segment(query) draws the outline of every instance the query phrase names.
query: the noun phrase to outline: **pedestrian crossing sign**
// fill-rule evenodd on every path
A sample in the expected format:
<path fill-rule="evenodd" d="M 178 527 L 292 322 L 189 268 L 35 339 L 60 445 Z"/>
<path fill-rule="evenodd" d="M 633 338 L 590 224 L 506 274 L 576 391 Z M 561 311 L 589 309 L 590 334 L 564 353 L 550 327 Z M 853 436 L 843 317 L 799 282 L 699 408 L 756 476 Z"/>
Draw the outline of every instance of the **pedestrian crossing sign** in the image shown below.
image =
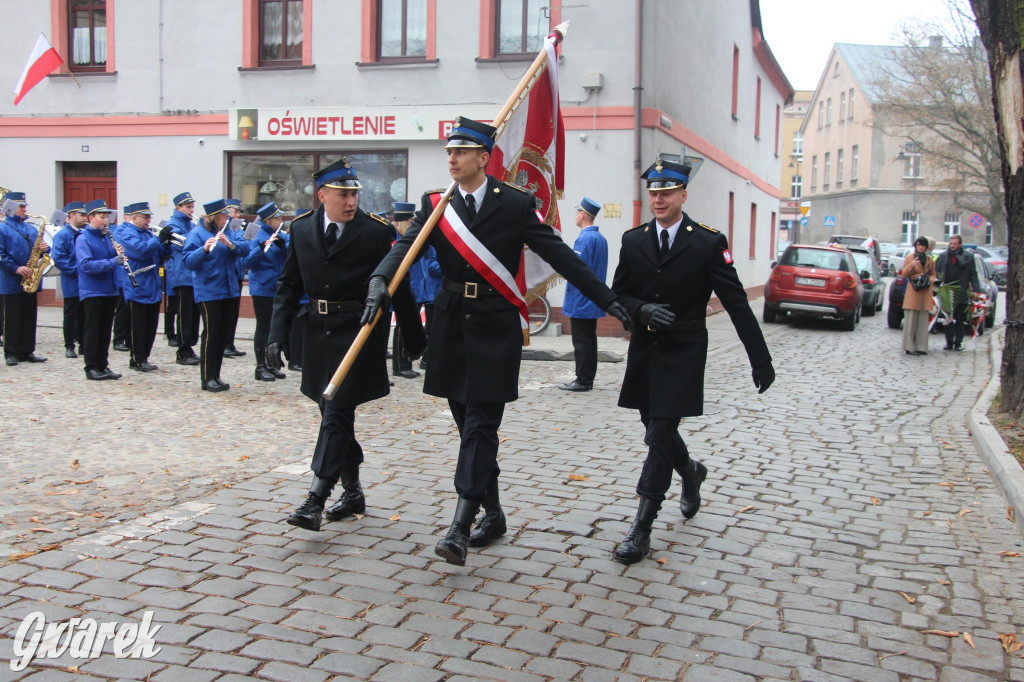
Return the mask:
<path fill-rule="evenodd" d="M 824 219 L 824 226 L 829 227 L 836 227 L 836 220 L 834 216 L 826 216 Z"/>

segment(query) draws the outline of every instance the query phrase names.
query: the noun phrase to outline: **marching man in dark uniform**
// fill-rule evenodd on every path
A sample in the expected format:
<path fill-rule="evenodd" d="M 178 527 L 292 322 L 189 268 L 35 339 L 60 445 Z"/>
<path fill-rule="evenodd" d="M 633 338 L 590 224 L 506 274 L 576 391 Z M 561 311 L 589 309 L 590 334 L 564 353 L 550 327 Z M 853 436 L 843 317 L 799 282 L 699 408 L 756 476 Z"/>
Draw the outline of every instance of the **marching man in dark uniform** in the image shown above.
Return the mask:
<path fill-rule="evenodd" d="M 599 306 L 631 328 L 629 315 L 610 290 L 537 214 L 535 199 L 529 192 L 485 174 L 494 143 L 495 127 L 460 117 L 447 139 L 448 171 L 459 187 L 427 243 L 435 247 L 444 280 L 436 297 L 423 392 L 447 399 L 462 438 L 454 482 L 459 496 L 453 522 L 445 538 L 438 542 L 434 552 L 453 565 L 465 565 L 467 543 L 482 547 L 508 532 L 499 499 L 498 432 L 506 403 L 517 400 L 526 306 L 515 287 L 514 274 L 519 268 L 522 249 L 525 244 Z M 440 197 L 441 191 L 425 193 L 412 225 L 372 275 L 363 322 L 371 321 L 379 309 L 387 310 L 387 281 L 393 276 Z M 471 536 L 469 530 L 482 503 L 485 513 Z"/>
<path fill-rule="evenodd" d="M 637 330 L 631 338 L 619 406 L 638 409 L 646 430 L 645 442 L 649 449 L 636 490 L 640 500 L 636 518 L 614 555 L 615 560 L 632 565 L 649 554 L 651 526 L 671 484 L 673 470 L 682 476 L 681 510 L 686 519 L 693 517 L 700 507 L 700 488 L 708 469 L 690 456 L 678 429 L 682 417 L 703 415 L 703 389 L 708 340 L 705 324 L 707 305 L 714 291 L 727 311 L 747 352 L 753 371 L 753 382 L 761 394 L 774 382 L 775 374 L 764 338 L 736 273 L 726 237 L 717 230 L 694 221 L 681 210 L 687 196 L 686 186 L 703 160 L 687 158 L 684 164 L 660 160 L 645 172 L 653 221 L 625 232 L 612 285 L 636 321 Z"/>
<path fill-rule="evenodd" d="M 75 201 L 65 205 L 63 211 L 66 215 L 66 225 L 55 235 L 52 253 L 53 260 L 60 271 L 63 300 L 63 333 L 67 358 L 78 358 L 75 348 L 76 340 L 81 351 L 84 337 L 84 314 L 79 296 L 77 262 L 75 256 L 75 243 L 88 221 L 85 212 L 85 202 Z"/>
<path fill-rule="evenodd" d="M 302 393 L 318 404 L 322 419 L 311 465 L 314 477 L 307 499 L 286 519 L 289 524 L 312 531 L 320 530 L 322 515 L 333 521 L 365 511 L 365 500 L 358 472 L 364 455 L 355 435 L 355 409 L 359 405 L 385 396 L 390 392 L 385 359 L 388 325 L 377 325 L 333 400 L 328 401 L 321 395 L 361 328 L 360 317 L 367 294 L 367 282 L 376 264 L 389 252 L 395 230 L 387 220 L 369 214 L 358 208 L 360 181 L 345 157 L 314 174 L 321 206 L 295 219 L 291 224 L 287 255 L 275 294 L 267 354 L 267 366 L 279 371 L 283 365 L 282 354 L 290 357 L 289 334 L 302 294 L 310 295 L 302 356 Z M 406 281 L 396 294 L 396 308 L 409 351 L 416 356 L 422 353 L 426 340 Z M 339 502 L 323 512 L 332 490 L 340 479 L 344 490 Z"/>

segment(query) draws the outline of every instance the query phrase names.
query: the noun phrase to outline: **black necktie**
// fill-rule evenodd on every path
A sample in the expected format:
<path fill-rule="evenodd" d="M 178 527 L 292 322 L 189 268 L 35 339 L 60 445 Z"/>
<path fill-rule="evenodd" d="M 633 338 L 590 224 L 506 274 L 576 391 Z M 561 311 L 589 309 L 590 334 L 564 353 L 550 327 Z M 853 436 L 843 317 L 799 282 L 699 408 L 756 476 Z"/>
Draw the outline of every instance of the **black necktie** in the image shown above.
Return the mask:
<path fill-rule="evenodd" d="M 465 194 L 465 201 L 467 212 L 471 222 L 475 219 L 476 215 L 475 198 L 472 194 Z"/>
<path fill-rule="evenodd" d="M 668 230 L 662 228 L 660 235 L 661 244 L 660 249 L 660 257 L 663 261 L 665 259 L 669 251 L 669 239 Z"/>
<path fill-rule="evenodd" d="M 332 222 L 328 226 L 326 234 L 326 242 L 329 249 L 333 247 L 337 241 L 338 237 L 338 225 Z"/>

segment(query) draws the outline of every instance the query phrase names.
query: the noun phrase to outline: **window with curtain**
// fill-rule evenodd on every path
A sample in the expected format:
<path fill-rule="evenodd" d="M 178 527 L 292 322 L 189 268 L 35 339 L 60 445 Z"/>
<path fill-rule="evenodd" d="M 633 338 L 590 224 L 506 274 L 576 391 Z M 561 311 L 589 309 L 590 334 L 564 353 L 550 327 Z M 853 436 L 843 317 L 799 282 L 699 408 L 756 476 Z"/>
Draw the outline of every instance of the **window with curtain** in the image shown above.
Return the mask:
<path fill-rule="evenodd" d="M 427 0 L 379 0 L 378 59 L 399 58 L 411 58 L 425 57 L 427 45 Z"/>
<path fill-rule="evenodd" d="M 107 56 L 107 39 L 106 0 L 68 0 L 69 40 L 68 52 L 71 56 L 68 66 L 72 72 L 105 71 Z"/>
<path fill-rule="evenodd" d="M 303 33 L 303 0 L 260 0 L 259 17 L 260 29 L 260 42 L 259 59 L 260 65 L 286 65 L 302 63 Z"/>
<path fill-rule="evenodd" d="M 540 0 L 497 0 L 497 54 L 513 54 L 536 53 L 541 49 L 544 39 L 549 31 L 549 22 L 542 9 L 546 8 L 547 3 Z"/>

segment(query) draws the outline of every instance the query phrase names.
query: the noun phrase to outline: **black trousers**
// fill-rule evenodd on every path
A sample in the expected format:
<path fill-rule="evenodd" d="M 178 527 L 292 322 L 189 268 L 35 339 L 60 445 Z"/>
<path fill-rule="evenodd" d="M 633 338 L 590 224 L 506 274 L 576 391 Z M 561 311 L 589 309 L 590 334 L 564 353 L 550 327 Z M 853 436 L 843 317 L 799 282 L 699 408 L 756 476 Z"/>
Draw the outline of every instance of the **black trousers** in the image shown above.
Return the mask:
<path fill-rule="evenodd" d="M 644 442 L 648 447 L 648 454 L 642 469 L 636 491 L 638 495 L 662 503 L 671 484 L 673 471 L 680 471 L 689 462 L 689 453 L 687 447 L 678 430 L 681 418 L 652 418 L 646 410 L 640 410 L 640 418 L 646 429 Z"/>
<path fill-rule="evenodd" d="M 501 423 L 505 406 L 503 403 L 490 405 L 472 404 L 467 405 L 449 399 L 449 406 L 454 419 L 459 429 L 461 440 L 454 482 L 458 496 L 472 500 L 484 500 L 489 483 L 497 480 L 500 473 L 497 458 L 499 441 L 497 433 Z"/>
<path fill-rule="evenodd" d="M 289 364 L 293 364 L 301 367 L 303 363 L 303 348 L 308 311 L 305 305 L 299 307 L 299 309 L 294 316 L 289 337 L 289 349 L 290 355 L 288 359 Z"/>
<path fill-rule="evenodd" d="M 231 308 L 238 306 L 237 297 L 197 303 L 201 315 L 204 327 L 201 335 L 200 356 L 201 380 L 206 381 L 213 379 L 219 379 L 223 360 L 223 353 L 226 347 L 226 335 L 227 329 L 225 324 Z"/>
<path fill-rule="evenodd" d="M 165 297 L 164 314 L 164 334 L 169 338 L 178 336 L 178 331 L 176 324 L 178 319 L 177 314 L 177 297 L 174 295 L 169 295 Z"/>
<path fill-rule="evenodd" d="M 318 437 L 311 464 L 311 469 L 316 476 L 335 482 L 345 473 L 355 474 L 363 460 L 363 451 L 354 433 L 355 408 L 351 406 L 344 406 L 320 397 L 318 404 L 322 417 Z"/>
<path fill-rule="evenodd" d="M 194 292 L 191 286 L 174 287 L 178 308 L 178 322 L 180 329 L 179 339 L 180 343 L 176 354 L 179 359 L 195 355 L 193 348 L 198 343 L 198 332 L 199 314 L 194 299 Z"/>
<path fill-rule="evenodd" d="M 571 334 L 574 352 L 577 381 L 581 383 L 592 384 L 596 375 L 597 363 L 597 319 L 571 318 Z"/>
<path fill-rule="evenodd" d="M 113 321 L 118 298 L 114 296 L 106 297 L 92 297 L 85 299 L 82 303 L 85 318 L 83 343 L 85 370 L 94 369 L 102 371 L 107 368 Z"/>
<path fill-rule="evenodd" d="M 119 294 L 115 311 L 113 323 L 113 339 L 115 343 L 121 342 L 126 343 L 131 332 L 130 307 L 123 295 L 123 290 L 119 290 Z"/>
<path fill-rule="evenodd" d="M 255 315 L 256 323 L 254 334 L 254 348 L 257 366 L 265 366 L 265 350 L 267 343 L 273 308 L 273 297 L 251 295 Z M 294 348 L 290 352 L 295 353 Z"/>
<path fill-rule="evenodd" d="M 63 334 L 65 347 L 68 349 L 74 349 L 76 343 L 81 347 L 84 336 L 84 314 L 79 297 L 69 297 L 65 296 L 63 302 Z"/>
<path fill-rule="evenodd" d="M 947 345 L 953 346 L 962 344 L 964 332 L 966 313 L 965 297 L 961 290 L 953 292 L 952 296 L 953 308 L 953 323 L 944 326 L 944 332 Z"/>
<path fill-rule="evenodd" d="M 34 353 L 36 344 L 37 308 L 37 292 L 30 293 L 21 292 L 12 294 L 3 295 L 4 339 L 4 357 L 14 356 L 19 358 Z"/>
<path fill-rule="evenodd" d="M 225 347 L 234 349 L 235 345 L 234 340 L 238 322 L 240 309 L 240 296 L 229 300 L 234 301 L 234 306 L 226 311 L 226 315 L 224 323 L 225 329 Z"/>
<path fill-rule="evenodd" d="M 138 364 L 148 360 L 154 344 L 159 321 L 159 314 L 160 302 L 149 304 L 129 301 L 130 309 L 131 328 L 130 339 L 131 361 Z"/>

